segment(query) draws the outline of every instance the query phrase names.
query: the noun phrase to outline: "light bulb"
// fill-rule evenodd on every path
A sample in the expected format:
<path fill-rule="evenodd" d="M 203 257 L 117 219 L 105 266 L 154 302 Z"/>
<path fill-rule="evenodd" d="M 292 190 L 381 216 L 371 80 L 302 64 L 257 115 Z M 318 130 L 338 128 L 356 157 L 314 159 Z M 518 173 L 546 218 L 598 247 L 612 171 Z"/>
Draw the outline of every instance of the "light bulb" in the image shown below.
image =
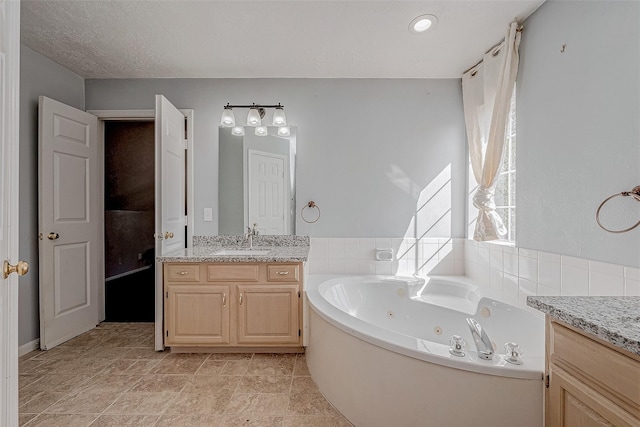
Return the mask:
<path fill-rule="evenodd" d="M 242 126 L 234 126 L 231 131 L 232 135 L 239 136 L 244 136 L 245 134 L 244 127 Z"/>
<path fill-rule="evenodd" d="M 277 132 L 278 136 L 280 136 L 287 137 L 291 135 L 290 128 L 289 126 L 282 126 L 280 127 L 279 127 Z"/>
<path fill-rule="evenodd" d="M 276 107 L 276 108 L 273 115 L 273 125 L 276 126 L 286 126 L 287 124 L 286 117 L 284 111 L 282 107 Z"/>
<path fill-rule="evenodd" d="M 247 125 L 252 126 L 261 126 L 261 119 L 260 114 L 257 108 L 251 108 L 249 111 L 247 118 Z"/>
<path fill-rule="evenodd" d="M 226 127 L 230 127 L 235 126 L 235 117 L 233 112 L 231 108 L 229 108 L 225 107 L 222 114 L 221 119 L 221 126 Z"/>
<path fill-rule="evenodd" d="M 256 126 L 255 131 L 255 135 L 260 136 L 265 136 L 268 134 L 268 130 L 266 126 Z"/>

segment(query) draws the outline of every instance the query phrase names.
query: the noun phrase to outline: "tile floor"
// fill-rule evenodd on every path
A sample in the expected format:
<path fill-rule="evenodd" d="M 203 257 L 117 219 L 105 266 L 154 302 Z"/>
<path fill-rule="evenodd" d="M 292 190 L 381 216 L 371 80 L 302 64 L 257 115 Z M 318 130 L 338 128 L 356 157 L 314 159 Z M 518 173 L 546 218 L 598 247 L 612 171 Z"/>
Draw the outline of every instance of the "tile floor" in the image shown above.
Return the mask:
<path fill-rule="evenodd" d="M 35 351 L 20 358 L 19 395 L 20 426 L 45 426 L 49 427 L 160 426 L 184 427 L 193 426 L 352 426 L 324 398 L 309 375 L 304 355 L 286 354 L 176 354 L 153 351 L 153 324 L 104 323 L 96 328 L 47 352 Z"/>

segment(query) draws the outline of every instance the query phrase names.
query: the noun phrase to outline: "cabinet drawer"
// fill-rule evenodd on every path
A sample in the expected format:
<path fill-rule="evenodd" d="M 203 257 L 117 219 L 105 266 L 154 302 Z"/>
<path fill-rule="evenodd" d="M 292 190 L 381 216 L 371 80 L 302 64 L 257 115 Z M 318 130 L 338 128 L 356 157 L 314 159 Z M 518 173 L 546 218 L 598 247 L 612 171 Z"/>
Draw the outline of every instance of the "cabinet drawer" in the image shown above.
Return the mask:
<path fill-rule="evenodd" d="M 207 270 L 207 280 L 213 282 L 259 282 L 259 277 L 260 265 L 258 264 L 249 265 L 225 264 L 217 264 L 215 265 L 208 265 Z"/>
<path fill-rule="evenodd" d="M 640 371 L 638 362 L 606 346 L 600 344 L 586 337 L 556 323 L 552 322 L 553 334 L 553 339 L 550 362 L 575 371 L 578 375 L 582 376 L 595 386 L 603 387 L 607 394 L 627 402 L 637 411 L 640 407 Z"/>
<path fill-rule="evenodd" d="M 267 266 L 267 281 L 288 282 L 299 282 L 299 264 L 272 264 Z"/>
<path fill-rule="evenodd" d="M 166 272 L 166 279 L 171 282 L 195 282 L 199 281 L 199 275 L 200 265 L 196 264 L 176 263 L 178 264 L 167 264 L 165 272 Z"/>

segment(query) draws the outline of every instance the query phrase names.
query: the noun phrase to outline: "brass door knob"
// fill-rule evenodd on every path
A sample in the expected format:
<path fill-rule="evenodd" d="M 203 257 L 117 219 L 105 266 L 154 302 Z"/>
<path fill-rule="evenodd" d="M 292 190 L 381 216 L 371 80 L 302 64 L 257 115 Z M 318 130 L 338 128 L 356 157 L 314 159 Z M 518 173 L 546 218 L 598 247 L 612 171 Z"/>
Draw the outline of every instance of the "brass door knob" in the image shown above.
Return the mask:
<path fill-rule="evenodd" d="M 166 239 L 172 238 L 174 237 L 174 233 L 172 232 L 165 232 L 164 237 Z"/>
<path fill-rule="evenodd" d="M 6 259 L 3 264 L 3 274 L 5 279 L 12 273 L 17 273 L 20 277 L 28 273 L 29 267 L 28 263 L 23 261 L 19 261 L 16 265 L 11 265 Z"/>
<path fill-rule="evenodd" d="M 55 240 L 59 238 L 59 234 L 54 232 L 50 232 L 47 236 L 48 239 L 51 240 Z"/>

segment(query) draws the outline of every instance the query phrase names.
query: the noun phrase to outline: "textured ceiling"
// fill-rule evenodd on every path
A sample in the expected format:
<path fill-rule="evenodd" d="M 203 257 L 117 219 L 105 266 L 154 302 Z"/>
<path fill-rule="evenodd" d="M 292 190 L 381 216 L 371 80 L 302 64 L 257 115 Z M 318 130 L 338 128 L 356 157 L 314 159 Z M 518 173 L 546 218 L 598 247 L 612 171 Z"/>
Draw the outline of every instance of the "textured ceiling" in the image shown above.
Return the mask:
<path fill-rule="evenodd" d="M 438 78 L 459 77 L 463 71 L 476 63 L 484 52 L 504 37 L 508 24 L 515 19 L 521 21 L 533 12 L 544 0 L 350 1 L 313 1 L 307 0 L 271 1 L 219 0 L 215 1 L 81 0 L 22 0 L 21 34 L 23 43 L 85 78 L 172 78 L 196 77 L 223 78 L 232 77 L 255 78 L 265 77 L 326 78 Z M 420 14 L 435 14 L 438 18 L 438 24 L 430 31 L 418 35 L 408 32 L 408 23 Z"/>

